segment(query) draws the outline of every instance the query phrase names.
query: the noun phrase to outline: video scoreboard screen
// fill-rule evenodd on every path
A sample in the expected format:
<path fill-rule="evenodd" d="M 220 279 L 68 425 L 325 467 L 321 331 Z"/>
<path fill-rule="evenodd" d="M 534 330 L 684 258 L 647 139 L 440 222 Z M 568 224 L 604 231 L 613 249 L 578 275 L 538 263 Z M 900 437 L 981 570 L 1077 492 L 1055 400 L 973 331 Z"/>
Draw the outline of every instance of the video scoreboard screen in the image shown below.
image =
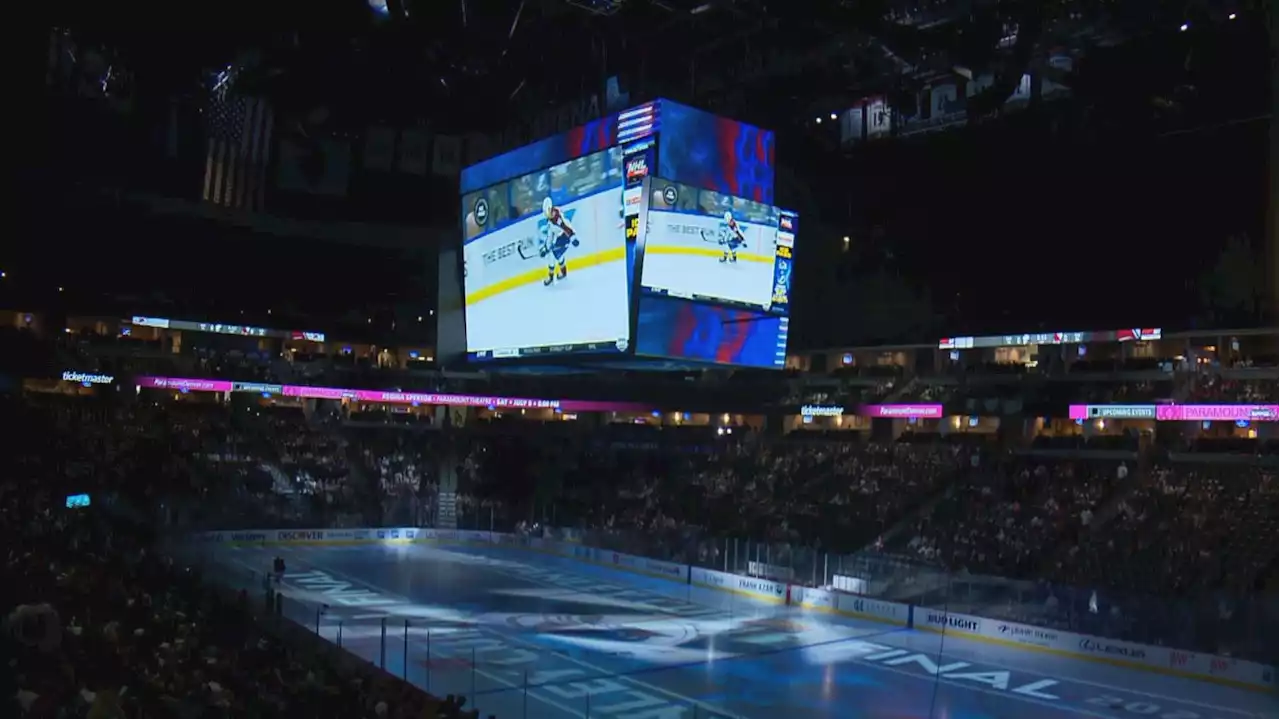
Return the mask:
<path fill-rule="evenodd" d="M 627 283 L 622 212 L 622 174 L 620 149 L 615 147 L 508 180 L 464 196 L 464 280 L 467 351 L 474 359 L 509 358 L 573 352 L 626 352 L 630 345 L 630 308 L 625 288 Z"/>
<path fill-rule="evenodd" d="M 670 181 L 654 179 L 651 184 L 642 286 L 646 292 L 772 311 L 778 301 L 778 311 L 785 313 L 789 301 L 790 273 L 796 217 L 775 207 Z"/>
<path fill-rule="evenodd" d="M 754 201 L 661 178 L 651 178 L 644 194 L 644 238 L 638 272 L 637 352 L 641 355 L 759 367 L 782 367 L 785 363 L 795 242 L 799 219 L 795 213 Z"/>
<path fill-rule="evenodd" d="M 468 167 L 462 172 L 464 307 L 468 358 L 481 362 L 568 354 L 635 355 L 700 363 L 780 368 L 785 362 L 795 244 L 799 217 L 773 205 L 773 133 L 660 99 Z"/>

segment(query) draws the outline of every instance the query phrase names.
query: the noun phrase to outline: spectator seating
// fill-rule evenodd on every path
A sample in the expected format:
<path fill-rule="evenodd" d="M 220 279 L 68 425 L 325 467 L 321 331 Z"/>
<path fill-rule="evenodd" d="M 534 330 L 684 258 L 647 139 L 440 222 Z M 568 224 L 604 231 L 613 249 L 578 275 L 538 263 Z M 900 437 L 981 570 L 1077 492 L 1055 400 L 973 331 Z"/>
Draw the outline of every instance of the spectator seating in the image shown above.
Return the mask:
<path fill-rule="evenodd" d="M 1003 450 L 991 434 L 907 432 L 891 443 L 868 441 L 854 432 L 799 432 L 792 438 L 768 438 L 744 428 L 729 434 L 704 426 L 603 425 L 499 419 L 459 427 L 380 421 L 235 398 L 225 405 L 194 395 L 146 396 L 131 404 L 50 396 L 10 403 L 6 412 L 31 436 L 11 458 L 20 477 L 58 476 L 38 499 L 50 513 L 61 491 L 118 492 L 124 486 L 139 503 L 162 508 L 162 524 L 189 527 L 431 525 L 444 492 L 456 492 L 457 526 L 501 530 L 534 525 L 587 529 L 618 550 L 688 563 L 737 564 L 740 543 L 766 547 L 765 557 L 795 569 L 798 582 L 830 577 L 819 556 L 855 557 L 861 566 L 889 568 L 875 591 L 908 598 L 964 586 L 970 602 L 989 611 L 1077 628 L 1103 621 L 1122 635 L 1244 653 L 1256 651 L 1242 627 L 1258 626 L 1247 597 L 1276 587 L 1276 553 L 1272 545 L 1247 540 L 1277 532 L 1275 472 L 1245 455 L 1227 463 L 1174 454 L 1158 462 L 1129 435 L 1036 441 L 1053 455 Z M 1181 636 L 1177 614 L 1152 625 L 1151 595 L 1179 598 L 1221 629 L 1218 636 Z M 72 543 L 148 542 L 86 515 L 57 515 Z M 150 577 L 176 571 L 157 557 L 147 562 L 133 595 L 154 594 Z M 1133 459 L 1087 460 L 1081 450 L 1122 450 Z M 197 594 L 174 600 L 186 614 L 212 600 Z M 229 677 L 218 685 L 243 700 L 244 680 Z M 11 537 L 33 531 L 9 515 Z M 932 587 L 926 579 L 934 575 L 965 578 Z M 86 598 L 75 594 L 57 597 L 69 607 Z M 85 554 L 91 567 L 117 560 Z M 41 589 L 58 584 L 47 577 L 30 582 Z M 1137 387 L 1114 394 L 1131 398 L 1147 390 Z M 55 606 L 61 620 L 83 615 Z M 231 604 L 218 617 L 241 617 Z"/>
<path fill-rule="evenodd" d="M 1 644 L 8 664 L 2 682 L 7 715 L 33 717 L 259 716 L 264 717 L 472 717 L 453 696 L 440 700 L 369 668 L 333 662 L 329 656 L 283 641 L 271 618 L 258 616 L 247 593 L 231 598 L 202 584 L 200 574 L 165 554 L 153 524 L 132 522 L 129 506 L 148 511 L 182 498 L 221 503 L 243 488 L 201 486 L 190 462 L 200 454 L 219 453 L 220 462 L 232 455 L 215 440 L 225 418 L 214 408 L 164 407 L 169 422 L 155 422 L 150 407 L 108 409 L 45 398 L 36 407 L 30 402 L 3 402 L 15 444 L 3 456 L 7 480 L 0 488 L 0 544 L 6 546 L 4 596 L 6 638 Z M 90 508 L 69 509 L 61 501 L 70 492 L 88 492 L 95 500 Z"/>

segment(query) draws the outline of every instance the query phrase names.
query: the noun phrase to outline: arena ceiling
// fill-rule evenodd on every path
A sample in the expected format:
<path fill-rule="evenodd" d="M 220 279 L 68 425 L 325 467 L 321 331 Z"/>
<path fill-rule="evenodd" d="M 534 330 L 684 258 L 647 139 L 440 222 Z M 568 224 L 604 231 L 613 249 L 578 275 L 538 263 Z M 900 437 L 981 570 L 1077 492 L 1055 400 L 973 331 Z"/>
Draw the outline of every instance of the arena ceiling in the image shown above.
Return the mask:
<path fill-rule="evenodd" d="M 237 80 L 247 89 L 271 95 L 283 108 L 321 115 L 337 125 L 426 118 L 451 130 L 482 130 L 504 125 L 510 115 L 573 99 L 598 89 L 604 77 L 615 76 L 647 95 L 668 95 L 714 107 L 763 124 L 780 127 L 810 116 L 813 108 L 847 105 L 870 92 L 899 96 L 941 76 L 993 70 L 997 78 L 993 99 L 1031 68 L 1045 69 L 1050 54 L 1112 46 L 1193 20 L 1222 18 L 1244 7 L 1205 0 L 1174 4 L 1151 0 L 925 0 L 541 0 L 352 0 L 316 5 L 294 0 L 272 3 L 232 1 L 162 7 L 142 25 L 91 7 L 79 15 L 68 11 L 65 23 L 106 46 L 136 77 L 139 89 L 168 93 L 195 89 L 215 71 L 230 64 L 245 68 Z M 1262 12 L 1271 10 L 1260 0 L 1237 0 Z"/>

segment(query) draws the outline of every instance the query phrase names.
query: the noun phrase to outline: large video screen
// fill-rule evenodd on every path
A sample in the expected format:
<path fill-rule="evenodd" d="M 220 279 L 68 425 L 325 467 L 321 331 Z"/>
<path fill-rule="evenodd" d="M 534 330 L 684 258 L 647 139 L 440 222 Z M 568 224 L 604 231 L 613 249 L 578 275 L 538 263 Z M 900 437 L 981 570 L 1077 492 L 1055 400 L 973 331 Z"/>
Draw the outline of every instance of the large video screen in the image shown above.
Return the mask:
<path fill-rule="evenodd" d="M 781 370 L 785 366 L 789 324 L 789 317 L 755 311 L 700 303 L 668 297 L 651 295 L 642 297 L 639 303 L 636 337 L 636 350 L 638 355 L 718 364 Z"/>
<path fill-rule="evenodd" d="M 789 298 L 792 250 L 794 245 L 793 217 L 776 207 L 655 177 L 650 184 L 644 254 L 640 283 L 643 292 L 785 314 Z"/>
<path fill-rule="evenodd" d="M 465 316 L 468 357 L 479 360 L 574 352 L 626 352 L 630 344 L 630 309 L 623 221 L 621 149 L 614 147 L 510 179 L 463 195 Z"/>
<path fill-rule="evenodd" d="M 460 176 L 460 192 L 467 193 L 494 185 L 505 180 L 545 168 L 612 147 L 618 143 L 618 115 L 610 114 L 563 133 L 542 139 L 487 159 L 462 169 Z"/>
<path fill-rule="evenodd" d="M 774 132 L 663 99 L 659 104 L 660 139 L 657 166 L 661 175 L 674 180 L 767 204 L 774 204 L 775 164 L 775 137 Z"/>

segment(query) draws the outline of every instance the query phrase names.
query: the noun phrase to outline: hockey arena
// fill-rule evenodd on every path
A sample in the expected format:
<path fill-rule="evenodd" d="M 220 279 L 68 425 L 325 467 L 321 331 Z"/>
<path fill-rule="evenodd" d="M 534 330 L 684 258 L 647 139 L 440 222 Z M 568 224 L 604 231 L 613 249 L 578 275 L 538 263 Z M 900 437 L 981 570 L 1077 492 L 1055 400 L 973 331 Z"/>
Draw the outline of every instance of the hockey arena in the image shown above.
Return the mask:
<path fill-rule="evenodd" d="M 1248 689 L 1017 649 L 795 607 L 488 542 L 315 545 L 319 533 L 297 532 L 298 544 L 260 543 L 270 533 L 230 535 L 228 544 L 203 544 L 219 576 L 237 586 L 259 585 L 275 556 L 288 563 L 281 585 L 285 615 L 347 650 L 439 696 L 467 695 L 483 717 L 623 717 L 628 719 L 810 717 L 842 716 L 851 719 L 1078 717 L 1109 719 L 1150 716 L 1168 719 L 1230 719 L 1275 716 L 1275 697 Z"/>

